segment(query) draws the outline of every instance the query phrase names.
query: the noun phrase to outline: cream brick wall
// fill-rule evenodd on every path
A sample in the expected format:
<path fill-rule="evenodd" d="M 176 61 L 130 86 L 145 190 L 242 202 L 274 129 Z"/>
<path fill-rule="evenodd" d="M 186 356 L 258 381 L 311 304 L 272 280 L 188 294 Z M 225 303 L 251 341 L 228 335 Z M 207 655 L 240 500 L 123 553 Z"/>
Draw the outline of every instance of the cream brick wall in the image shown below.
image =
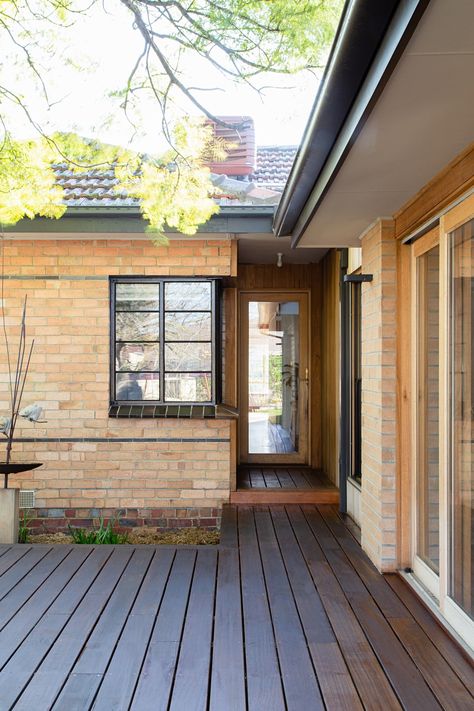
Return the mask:
<path fill-rule="evenodd" d="M 231 274 L 235 246 L 228 239 L 204 240 L 173 239 L 168 246 L 154 247 L 148 239 L 101 239 L 93 240 L 55 239 L 21 240 L 6 240 L 4 293 L 7 329 L 12 343 L 17 343 L 19 318 L 24 294 L 28 295 L 28 338 L 35 337 L 31 370 L 23 400 L 25 404 L 35 401 L 44 405 L 47 424 L 20 423 L 14 450 L 16 460 L 44 462 L 43 467 L 13 478 L 11 484 L 36 490 L 38 508 L 107 508 L 218 507 L 229 498 L 230 476 L 230 420 L 134 420 L 109 418 L 109 275 L 200 276 L 222 276 Z M 0 348 L 0 413 L 6 412 L 8 391 L 4 343 Z"/>
<path fill-rule="evenodd" d="M 373 282 L 363 284 L 362 291 L 362 472 L 361 517 L 362 546 L 379 570 L 387 571 L 395 569 L 397 564 L 396 536 L 397 514 L 396 451 L 396 245 L 393 235 L 393 221 L 381 220 L 362 238 L 362 272 L 373 274 Z"/>

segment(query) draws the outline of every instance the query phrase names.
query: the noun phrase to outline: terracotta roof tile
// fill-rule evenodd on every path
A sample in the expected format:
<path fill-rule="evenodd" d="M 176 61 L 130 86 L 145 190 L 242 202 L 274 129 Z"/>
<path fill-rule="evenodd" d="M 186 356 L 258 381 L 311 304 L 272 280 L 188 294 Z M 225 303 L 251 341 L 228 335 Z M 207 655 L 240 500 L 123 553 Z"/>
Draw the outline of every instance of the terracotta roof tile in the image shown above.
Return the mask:
<path fill-rule="evenodd" d="M 98 206 L 111 207 L 133 207 L 137 205 L 137 200 L 128 197 L 124 191 L 116 192 L 114 188 L 117 183 L 113 169 L 102 170 L 94 169 L 79 174 L 72 171 L 65 165 L 57 165 L 55 169 L 58 184 L 64 189 L 64 200 L 69 206 L 80 207 L 94 207 Z M 268 191 L 280 194 L 283 190 L 296 154 L 297 148 L 292 146 L 272 146 L 257 148 L 256 170 L 249 176 L 227 174 L 228 178 L 243 182 L 243 188 L 249 183 L 253 183 L 256 188 L 264 188 Z M 223 204 L 255 204 L 250 192 L 248 198 L 231 199 L 230 195 L 219 200 Z M 280 195 L 275 195 L 273 200 L 269 198 L 264 201 L 276 204 Z"/>

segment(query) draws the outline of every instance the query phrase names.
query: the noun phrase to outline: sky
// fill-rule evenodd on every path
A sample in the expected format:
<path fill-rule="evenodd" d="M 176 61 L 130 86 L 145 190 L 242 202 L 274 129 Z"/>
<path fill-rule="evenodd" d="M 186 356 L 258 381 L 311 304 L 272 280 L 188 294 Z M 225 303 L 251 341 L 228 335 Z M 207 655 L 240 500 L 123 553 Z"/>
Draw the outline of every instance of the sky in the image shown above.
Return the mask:
<path fill-rule="evenodd" d="M 133 132 L 121 113 L 119 98 L 104 100 L 104 93 L 122 86 L 142 49 L 143 44 L 139 32 L 130 28 L 130 18 L 120 6 L 109 2 L 105 13 L 101 8 L 78 20 L 73 27 L 62 33 L 63 49 L 44 60 L 47 67 L 45 75 L 53 107 L 46 112 L 40 102 L 31 106 L 35 115 L 40 117 L 40 124 L 47 129 L 72 130 L 82 135 L 94 135 L 105 142 L 127 145 Z M 257 145 L 296 145 L 300 142 L 318 86 L 318 78 L 308 72 L 290 77 L 265 76 L 260 79 L 261 86 L 268 86 L 261 95 L 249 87 L 234 85 L 215 72 L 210 71 L 206 61 L 193 58 L 185 68 L 190 84 L 194 85 L 223 88 L 219 90 L 199 92 L 198 97 L 215 115 L 250 115 L 255 121 Z M 160 117 L 154 102 L 142 101 L 141 107 L 144 118 L 142 131 L 130 146 L 138 150 L 153 152 L 160 149 Z M 85 69 L 80 74 L 66 61 L 69 55 L 80 56 L 80 63 Z M 113 122 L 103 123 L 111 105 L 115 106 Z"/>

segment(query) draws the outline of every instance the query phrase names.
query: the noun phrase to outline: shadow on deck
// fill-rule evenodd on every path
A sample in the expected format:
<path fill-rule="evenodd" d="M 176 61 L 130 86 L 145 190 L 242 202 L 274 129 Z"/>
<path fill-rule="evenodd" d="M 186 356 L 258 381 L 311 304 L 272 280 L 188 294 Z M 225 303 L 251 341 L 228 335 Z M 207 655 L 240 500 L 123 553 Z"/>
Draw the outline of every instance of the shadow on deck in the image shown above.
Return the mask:
<path fill-rule="evenodd" d="M 373 709 L 404 710 L 473 709 L 473 671 L 467 659 L 398 575 L 380 576 L 332 506 L 292 506 L 282 507 L 226 507 L 220 547 L 76 546 L 0 546 L 0 708 L 81 711 L 88 709 L 200 711 L 293 711 Z"/>

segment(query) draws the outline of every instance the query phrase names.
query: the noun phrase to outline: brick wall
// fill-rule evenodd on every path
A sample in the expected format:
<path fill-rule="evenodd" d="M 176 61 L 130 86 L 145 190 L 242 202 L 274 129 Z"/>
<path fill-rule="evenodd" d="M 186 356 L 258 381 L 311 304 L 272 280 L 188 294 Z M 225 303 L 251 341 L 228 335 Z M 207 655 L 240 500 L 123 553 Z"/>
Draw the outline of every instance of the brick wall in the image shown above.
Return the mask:
<path fill-rule="evenodd" d="M 222 503 L 229 499 L 230 465 L 230 420 L 134 420 L 109 418 L 109 275 L 200 276 L 230 276 L 235 259 L 235 244 L 226 239 L 193 240 L 175 239 L 167 246 L 154 247 L 148 239 L 40 239 L 28 241 L 15 238 L 6 241 L 4 293 L 7 329 L 12 343 L 17 344 L 19 318 L 24 294 L 28 293 L 28 336 L 36 338 L 31 370 L 23 400 L 24 404 L 38 402 L 44 407 L 47 423 L 34 425 L 21 421 L 14 450 L 15 460 L 44 462 L 42 468 L 13 477 L 11 485 L 36 490 L 36 504 L 40 518 L 47 520 L 50 528 L 58 528 L 67 518 L 84 521 L 102 512 L 109 515 L 114 509 L 124 521 L 158 521 L 181 525 L 184 519 L 209 525 L 216 524 Z M 8 389 L 4 343 L 0 348 L 0 413 L 6 412 Z"/>
<path fill-rule="evenodd" d="M 397 514 L 396 463 L 396 243 L 393 237 L 393 222 L 389 220 L 380 220 L 362 238 L 362 272 L 373 274 L 373 282 L 364 284 L 362 290 L 362 472 L 361 517 L 362 545 L 376 566 L 382 571 L 395 570 L 397 563 L 396 536 Z"/>

